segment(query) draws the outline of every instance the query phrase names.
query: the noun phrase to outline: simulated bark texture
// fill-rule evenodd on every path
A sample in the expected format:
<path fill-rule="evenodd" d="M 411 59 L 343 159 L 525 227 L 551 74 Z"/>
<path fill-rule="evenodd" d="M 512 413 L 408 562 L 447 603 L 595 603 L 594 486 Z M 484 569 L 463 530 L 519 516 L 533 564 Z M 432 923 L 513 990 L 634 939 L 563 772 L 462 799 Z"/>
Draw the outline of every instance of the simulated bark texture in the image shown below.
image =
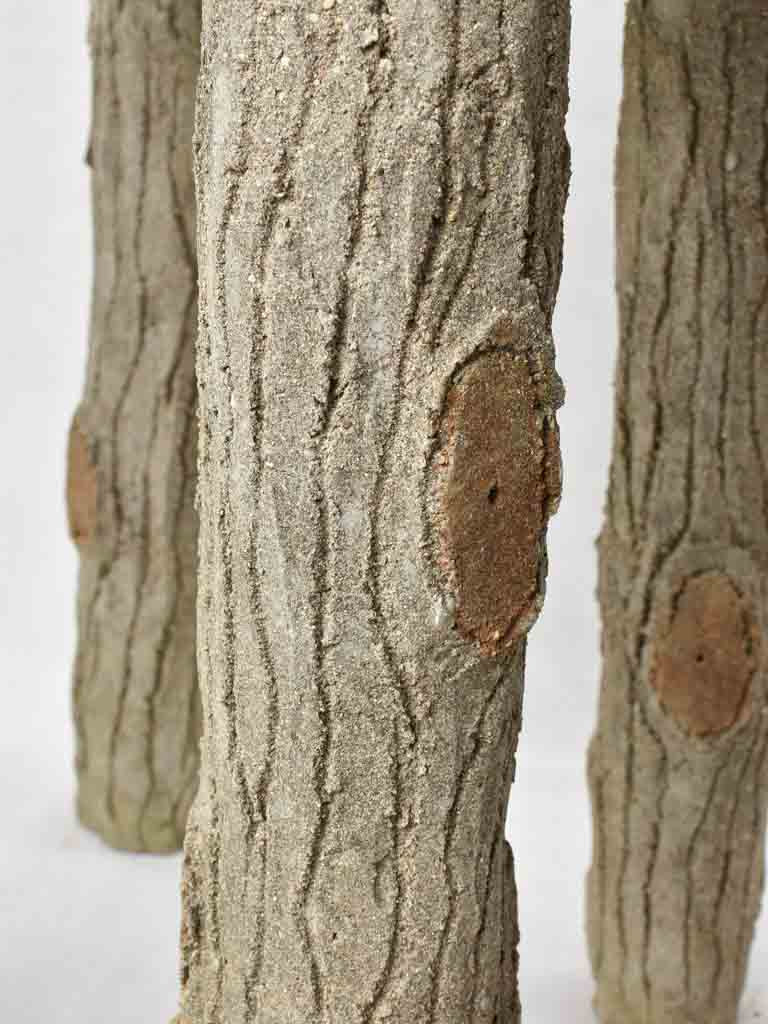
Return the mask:
<path fill-rule="evenodd" d="M 93 124 L 89 158 L 92 169 L 95 248 L 91 330 L 85 392 L 71 429 L 67 494 L 71 532 L 81 556 L 78 602 L 78 646 L 74 676 L 74 709 L 77 741 L 78 811 L 82 821 L 115 846 L 134 850 L 167 851 L 181 845 L 188 809 L 196 787 L 200 717 L 195 662 L 195 615 L 197 519 L 194 507 L 196 444 L 195 361 L 197 302 L 192 144 L 195 83 L 199 60 L 200 9 L 198 1 L 93 0 L 90 31 L 93 66 Z"/>
<path fill-rule="evenodd" d="M 598 988 L 597 1005 L 602 1024 L 735 1024 L 763 882 L 768 742 L 766 588 L 768 565 L 768 24 L 763 3 L 706 0 L 645 3 L 631 0 L 627 11 L 624 93 L 618 159 L 618 279 L 621 327 L 614 454 L 605 525 L 600 544 L 604 669 L 599 722 L 589 758 L 594 817 L 594 859 L 589 881 L 589 941 Z"/>
<path fill-rule="evenodd" d="M 261 3 L 213 0 L 205 4 L 197 135 L 201 324 L 199 340 L 201 552 L 198 643 L 204 711 L 201 782 L 185 844 L 182 941 L 183 1019 L 194 1024 L 374 1024 L 509 1024 L 518 1020 L 516 900 L 504 823 L 521 710 L 525 636 L 544 595 L 546 521 L 560 490 L 555 410 L 562 392 L 554 370 L 550 323 L 560 271 L 562 214 L 569 173 L 565 129 L 568 3 L 513 2 Z"/>

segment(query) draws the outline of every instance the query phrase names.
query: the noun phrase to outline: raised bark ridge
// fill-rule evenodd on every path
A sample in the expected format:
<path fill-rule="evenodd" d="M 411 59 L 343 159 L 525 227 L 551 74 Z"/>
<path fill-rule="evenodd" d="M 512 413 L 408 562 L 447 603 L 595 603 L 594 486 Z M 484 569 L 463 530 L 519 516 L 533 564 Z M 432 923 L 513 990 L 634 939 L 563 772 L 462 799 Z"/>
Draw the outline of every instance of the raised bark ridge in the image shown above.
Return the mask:
<path fill-rule="evenodd" d="M 79 815 L 112 845 L 140 850 L 167 850 L 179 847 L 197 778 L 199 716 L 195 662 L 196 525 L 194 498 L 196 443 L 194 361 L 196 326 L 196 263 L 191 141 L 200 20 L 197 0 L 170 2 L 93 0 L 90 30 L 93 70 L 93 121 L 89 160 L 92 168 L 95 253 L 89 355 L 84 395 L 71 430 L 68 487 L 70 527 L 82 557 L 78 597 L 78 643 L 74 679 Z"/>
<path fill-rule="evenodd" d="M 197 125 L 201 288 L 200 381 L 200 666 L 204 711 L 201 783 L 186 838 L 182 943 L 183 1015 L 192 1023 L 511 1024 L 517 1020 L 515 882 L 503 827 L 522 700 L 523 641 L 489 655 L 455 628 L 454 610 L 474 608 L 461 578 L 456 589 L 441 567 L 435 464 L 450 387 L 482 350 L 492 362 L 519 357 L 543 368 L 541 388 L 556 394 L 549 328 L 560 268 L 561 222 L 568 174 L 564 134 L 568 18 L 567 3 L 514 2 L 277 4 L 207 2 Z M 536 503 L 535 550 L 521 586 L 515 578 L 500 580 L 512 608 L 538 600 L 528 591 L 540 559 L 542 410 L 532 411 L 531 386 L 512 374 L 521 387 L 520 446 L 535 469 L 528 510 Z M 504 452 L 498 450 L 498 471 L 508 473 Z"/>
<path fill-rule="evenodd" d="M 627 13 L 624 92 L 617 169 L 618 273 L 621 337 L 616 383 L 615 443 L 605 526 L 600 544 L 604 671 L 599 723 L 589 758 L 595 824 L 593 865 L 589 882 L 589 937 L 602 1024 L 734 1024 L 762 889 L 768 754 L 766 702 L 766 589 L 768 574 L 768 469 L 766 465 L 768 292 L 768 24 L 762 4 L 703 0 L 692 3 L 631 0 Z"/>

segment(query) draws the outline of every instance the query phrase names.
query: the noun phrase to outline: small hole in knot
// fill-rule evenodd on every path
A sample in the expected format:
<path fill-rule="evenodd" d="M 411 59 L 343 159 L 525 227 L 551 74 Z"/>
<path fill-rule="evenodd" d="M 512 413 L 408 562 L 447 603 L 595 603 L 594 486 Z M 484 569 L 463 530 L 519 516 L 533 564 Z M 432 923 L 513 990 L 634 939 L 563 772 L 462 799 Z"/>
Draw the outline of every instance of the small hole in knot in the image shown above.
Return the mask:
<path fill-rule="evenodd" d="M 489 504 L 493 504 L 496 502 L 498 495 L 498 486 L 495 482 L 489 490 L 487 495 L 487 499 Z"/>

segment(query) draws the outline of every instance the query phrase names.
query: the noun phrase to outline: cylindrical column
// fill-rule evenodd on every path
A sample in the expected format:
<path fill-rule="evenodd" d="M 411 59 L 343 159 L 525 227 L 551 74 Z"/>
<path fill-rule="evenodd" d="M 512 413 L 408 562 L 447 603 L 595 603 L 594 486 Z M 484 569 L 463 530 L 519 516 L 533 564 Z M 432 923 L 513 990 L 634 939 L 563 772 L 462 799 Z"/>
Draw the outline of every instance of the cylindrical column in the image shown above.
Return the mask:
<path fill-rule="evenodd" d="M 200 25 L 199 1 L 93 0 L 90 35 L 93 64 L 93 125 L 89 159 L 92 169 L 94 230 L 94 282 L 86 385 L 70 434 L 68 497 L 71 530 L 81 557 L 78 597 L 78 645 L 74 677 L 74 709 L 77 743 L 78 809 L 81 820 L 114 846 L 135 850 L 166 851 L 181 845 L 188 808 L 196 788 L 200 719 L 195 662 L 195 614 L 197 519 L 194 508 L 196 429 L 194 362 L 197 304 L 192 136 Z"/>
<path fill-rule="evenodd" d="M 768 22 L 763 3 L 718 0 L 631 2 L 627 12 L 624 91 L 618 159 L 618 283 L 621 319 L 614 454 L 605 525 L 600 545 L 604 670 L 598 729 L 591 748 L 590 775 L 594 813 L 594 860 L 589 882 L 589 937 L 602 1024 L 735 1024 L 762 887 L 768 748 L 766 580 L 768 576 L 768 177 Z"/>
<path fill-rule="evenodd" d="M 550 323 L 560 271 L 562 214 L 569 173 L 565 138 L 568 3 L 525 0 L 255 4 L 210 0 L 205 5 L 198 117 L 201 319 L 198 374 L 201 404 L 199 657 L 204 708 L 202 781 L 186 840 L 182 971 L 184 1018 L 194 1024 L 382 1022 L 409 1024 L 510 1024 L 518 1020 L 516 895 L 504 823 L 521 710 L 524 639 L 544 596 L 546 523 L 560 493 L 556 413 L 562 391 L 554 370 Z"/>

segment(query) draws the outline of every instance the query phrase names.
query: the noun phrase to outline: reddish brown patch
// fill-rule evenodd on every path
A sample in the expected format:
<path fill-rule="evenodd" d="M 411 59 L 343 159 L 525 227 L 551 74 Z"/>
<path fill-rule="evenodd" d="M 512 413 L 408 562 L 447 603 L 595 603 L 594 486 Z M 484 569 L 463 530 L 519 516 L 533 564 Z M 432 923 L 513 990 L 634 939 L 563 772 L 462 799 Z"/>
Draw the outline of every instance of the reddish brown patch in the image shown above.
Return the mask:
<path fill-rule="evenodd" d="M 689 734 L 701 737 L 719 734 L 731 728 L 737 721 L 744 706 L 757 664 L 758 631 L 752 604 L 726 575 L 713 571 L 687 578 L 680 592 L 666 630 L 657 640 L 650 677 L 662 705 Z"/>
<path fill-rule="evenodd" d="M 98 522 L 98 479 L 97 468 L 92 458 L 87 438 L 80 425 L 78 416 L 76 413 L 70 430 L 68 452 L 67 493 L 67 502 L 70 534 L 77 546 L 84 546 L 96 535 Z"/>
<path fill-rule="evenodd" d="M 528 631 L 540 607 L 544 529 L 559 492 L 559 449 L 554 417 L 546 418 L 538 407 L 537 390 L 526 357 L 497 349 L 478 358 L 461 372 L 448 393 L 443 416 L 437 460 L 441 559 L 456 600 L 456 625 L 463 636 L 477 643 L 486 654 L 514 645 Z"/>

